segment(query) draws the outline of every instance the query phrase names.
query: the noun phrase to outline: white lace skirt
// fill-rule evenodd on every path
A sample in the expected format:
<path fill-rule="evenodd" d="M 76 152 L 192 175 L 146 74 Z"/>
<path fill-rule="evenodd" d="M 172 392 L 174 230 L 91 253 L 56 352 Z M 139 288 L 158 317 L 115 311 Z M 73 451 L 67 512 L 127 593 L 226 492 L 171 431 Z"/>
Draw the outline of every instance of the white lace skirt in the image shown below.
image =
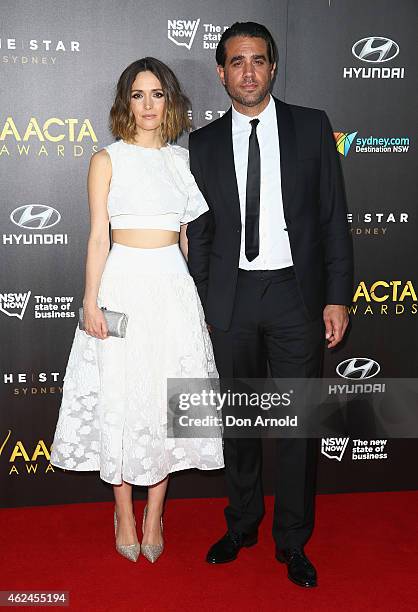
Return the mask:
<path fill-rule="evenodd" d="M 63 383 L 63 396 L 51 452 L 51 464 L 69 470 L 99 470 L 101 479 L 112 484 L 121 484 L 122 480 L 135 485 L 152 485 L 164 479 L 169 473 L 190 468 L 209 470 L 223 467 L 222 438 L 169 438 L 166 433 L 167 411 L 167 378 L 212 378 L 218 376 L 202 307 L 194 283 L 178 245 L 154 249 L 141 249 L 113 243 L 105 265 L 98 294 L 98 304 L 112 310 L 124 312 L 129 316 L 125 338 L 97 339 L 76 328 Z"/>

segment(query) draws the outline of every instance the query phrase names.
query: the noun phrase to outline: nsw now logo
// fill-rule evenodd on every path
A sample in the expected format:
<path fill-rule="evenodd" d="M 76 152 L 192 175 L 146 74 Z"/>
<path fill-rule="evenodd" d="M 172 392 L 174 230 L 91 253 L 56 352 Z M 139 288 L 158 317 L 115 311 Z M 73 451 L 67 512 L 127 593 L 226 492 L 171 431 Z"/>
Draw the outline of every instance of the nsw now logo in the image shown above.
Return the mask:
<path fill-rule="evenodd" d="M 196 33 L 199 27 L 200 19 L 194 20 L 178 20 L 168 20 L 168 39 L 175 44 L 179 46 L 183 46 L 190 50 L 194 41 Z"/>

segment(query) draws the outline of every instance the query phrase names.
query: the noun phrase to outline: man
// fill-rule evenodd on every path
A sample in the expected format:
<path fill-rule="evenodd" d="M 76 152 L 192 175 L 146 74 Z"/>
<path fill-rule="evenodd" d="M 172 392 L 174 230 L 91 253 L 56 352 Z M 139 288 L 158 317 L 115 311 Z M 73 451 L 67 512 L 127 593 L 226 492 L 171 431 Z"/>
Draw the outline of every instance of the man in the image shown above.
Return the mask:
<path fill-rule="evenodd" d="M 190 135 L 190 167 L 211 210 L 188 225 L 189 268 L 197 286 L 214 346 L 216 362 L 221 378 L 266 376 L 268 362 L 272 378 L 319 377 L 325 340 L 331 349 L 341 341 L 348 323 L 347 307 L 352 297 L 352 246 L 348 230 L 342 178 L 333 135 L 326 114 L 322 111 L 286 104 L 269 94 L 276 67 L 277 48 L 265 26 L 249 22 L 235 24 L 224 32 L 216 51 L 218 75 L 232 101 L 232 107 L 224 116 Z M 304 553 L 304 546 L 313 530 L 317 440 L 277 439 L 277 466 L 273 530 L 277 560 L 287 564 L 289 578 L 299 586 L 310 587 L 317 585 L 316 570 Z M 222 563 L 234 560 L 242 547 L 252 546 L 257 540 L 257 529 L 264 513 L 261 473 L 261 439 L 224 439 L 225 471 L 229 501 L 224 513 L 229 531 L 208 551 L 207 562 Z"/>

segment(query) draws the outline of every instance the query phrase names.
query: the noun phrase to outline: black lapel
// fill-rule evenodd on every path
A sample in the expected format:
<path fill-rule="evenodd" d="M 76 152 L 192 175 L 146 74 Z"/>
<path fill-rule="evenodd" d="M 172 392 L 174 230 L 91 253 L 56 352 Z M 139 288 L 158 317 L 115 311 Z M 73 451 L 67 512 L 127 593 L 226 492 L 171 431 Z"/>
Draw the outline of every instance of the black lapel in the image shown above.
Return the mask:
<path fill-rule="evenodd" d="M 239 195 L 235 169 L 233 149 L 232 130 L 232 113 L 231 108 L 218 120 L 219 134 L 216 139 L 221 180 L 222 190 L 225 200 L 232 215 L 238 226 L 241 227 L 241 217 Z"/>
<path fill-rule="evenodd" d="M 279 136 L 280 156 L 281 180 L 284 212 L 287 219 L 291 216 L 291 205 L 296 182 L 297 149 L 296 148 L 296 135 L 294 121 L 289 106 L 276 98 L 274 98 L 276 109 Z"/>

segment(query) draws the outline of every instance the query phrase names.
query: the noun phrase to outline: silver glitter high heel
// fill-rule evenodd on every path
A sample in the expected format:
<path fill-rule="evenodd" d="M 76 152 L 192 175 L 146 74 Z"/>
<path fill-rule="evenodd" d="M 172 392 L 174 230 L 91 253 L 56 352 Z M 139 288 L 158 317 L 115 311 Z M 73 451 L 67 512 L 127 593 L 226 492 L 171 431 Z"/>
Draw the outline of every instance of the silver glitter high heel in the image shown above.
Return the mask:
<path fill-rule="evenodd" d="M 141 544 L 141 548 L 143 556 L 149 561 L 153 563 L 157 560 L 162 553 L 164 549 L 164 543 L 155 545 L 147 544 Z M 144 533 L 144 527 L 146 518 L 147 510 L 147 506 L 145 506 L 144 511 L 142 525 L 142 533 Z M 161 531 L 163 531 L 163 520 L 161 515 L 160 519 Z"/>
<path fill-rule="evenodd" d="M 121 545 L 116 543 L 116 548 L 117 552 L 126 558 L 131 561 L 136 562 L 140 554 L 141 548 L 139 543 L 128 545 Z M 117 520 L 116 509 L 114 512 L 115 543 L 116 542 Z M 134 517 L 135 524 L 136 526 L 136 521 Z"/>

